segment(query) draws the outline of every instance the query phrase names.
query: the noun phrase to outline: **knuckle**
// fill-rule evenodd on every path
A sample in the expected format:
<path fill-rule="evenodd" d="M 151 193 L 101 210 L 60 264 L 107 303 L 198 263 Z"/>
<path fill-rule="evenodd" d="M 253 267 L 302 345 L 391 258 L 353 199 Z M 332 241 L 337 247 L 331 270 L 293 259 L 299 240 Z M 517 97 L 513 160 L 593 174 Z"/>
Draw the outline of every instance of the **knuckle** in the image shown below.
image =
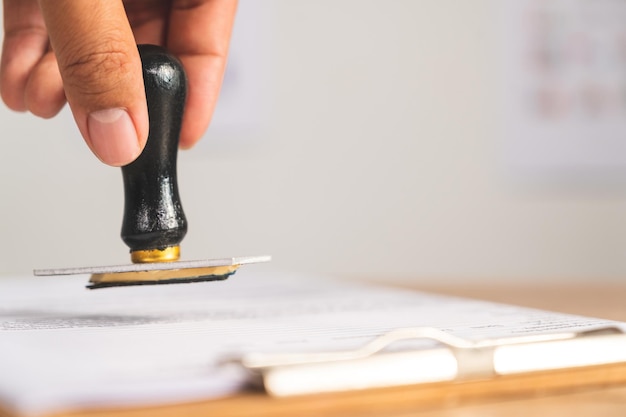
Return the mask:
<path fill-rule="evenodd" d="M 17 111 L 23 111 L 27 110 L 24 100 L 24 91 L 23 82 L 7 77 L 4 73 L 0 78 L 0 96 L 7 107 L 12 110 Z"/>
<path fill-rule="evenodd" d="M 24 100 L 18 97 L 17 95 L 9 93 L 4 89 L 3 89 L 1 94 L 2 100 L 8 108 L 14 111 L 22 112 L 28 110 L 24 103 Z"/>
<path fill-rule="evenodd" d="M 91 46 L 78 49 L 65 59 L 62 65 L 63 78 L 66 85 L 79 94 L 90 96 L 104 95 L 114 90 L 132 70 L 132 57 L 123 43 L 115 40 L 103 41 L 98 47 Z"/>
<path fill-rule="evenodd" d="M 29 111 L 34 115 L 45 119 L 49 119 L 55 116 L 59 113 L 63 106 L 56 103 L 30 104 L 29 102 Z"/>
<path fill-rule="evenodd" d="M 65 98 L 62 91 L 51 91 L 36 85 L 32 87 L 27 88 L 26 95 L 26 103 L 30 112 L 35 115 L 46 119 L 55 116 L 62 109 L 65 102 Z"/>

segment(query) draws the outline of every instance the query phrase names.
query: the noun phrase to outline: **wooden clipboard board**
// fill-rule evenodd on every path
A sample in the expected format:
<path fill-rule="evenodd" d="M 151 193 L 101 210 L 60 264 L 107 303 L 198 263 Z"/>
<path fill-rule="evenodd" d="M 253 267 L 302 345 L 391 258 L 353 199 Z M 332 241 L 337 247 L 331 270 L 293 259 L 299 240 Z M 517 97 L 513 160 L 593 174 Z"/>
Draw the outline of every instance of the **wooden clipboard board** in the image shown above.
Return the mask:
<path fill-rule="evenodd" d="M 411 411 L 419 411 L 452 404 L 456 405 L 488 401 L 499 401 L 559 393 L 564 393 L 605 388 L 626 383 L 626 364 L 620 364 L 501 377 L 488 380 L 427 384 L 416 386 L 283 398 L 272 398 L 261 392 L 248 392 L 222 399 L 151 407 L 136 407 L 70 411 L 45 415 L 41 417 L 186 417 L 226 416 L 231 417 L 256 416 L 262 417 L 321 416 L 389 415 Z M 8 412 L 0 408 L 0 417 L 25 417 Z"/>

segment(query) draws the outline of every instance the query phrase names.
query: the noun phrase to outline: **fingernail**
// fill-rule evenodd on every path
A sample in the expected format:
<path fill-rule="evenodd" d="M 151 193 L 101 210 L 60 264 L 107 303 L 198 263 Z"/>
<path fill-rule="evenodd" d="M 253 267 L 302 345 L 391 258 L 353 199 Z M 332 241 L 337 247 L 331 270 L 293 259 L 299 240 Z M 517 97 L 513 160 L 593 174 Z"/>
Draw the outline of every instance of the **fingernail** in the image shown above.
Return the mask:
<path fill-rule="evenodd" d="M 132 162 L 140 153 L 140 148 L 135 127 L 127 111 L 121 108 L 113 108 L 93 112 L 88 115 L 88 129 L 90 145 L 93 151 L 104 163 L 115 166 L 121 166 Z"/>

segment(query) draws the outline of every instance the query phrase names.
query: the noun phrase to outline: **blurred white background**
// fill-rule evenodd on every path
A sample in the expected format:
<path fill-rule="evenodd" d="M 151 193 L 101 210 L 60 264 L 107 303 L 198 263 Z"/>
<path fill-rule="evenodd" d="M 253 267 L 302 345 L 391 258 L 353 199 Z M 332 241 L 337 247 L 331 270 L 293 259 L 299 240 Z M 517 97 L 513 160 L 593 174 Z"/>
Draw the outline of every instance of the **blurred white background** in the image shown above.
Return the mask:
<path fill-rule="evenodd" d="M 624 0 L 552 1 L 553 10 L 544 10 L 539 1 L 519 0 L 275 1 L 242 0 L 235 30 L 231 65 L 214 124 L 198 147 L 179 156 L 179 182 L 190 229 L 182 247 L 184 259 L 264 254 L 273 254 L 273 263 L 258 268 L 330 274 L 334 276 L 407 282 L 513 280 L 618 280 L 626 277 L 626 110 L 626 71 L 619 71 L 626 60 L 626 16 L 609 30 L 602 17 L 624 11 Z M 127 249 L 119 237 L 123 202 L 120 170 L 101 165 L 82 141 L 68 111 L 49 121 L 0 109 L 2 148 L 0 155 L 0 274 L 29 274 L 33 268 L 128 263 Z M 610 116 L 572 112 L 566 117 L 552 117 L 588 84 L 604 93 L 591 96 L 612 109 Z M 592 45 L 592 65 L 609 65 L 609 72 L 583 69 L 563 58 L 563 38 L 582 36 Z M 561 58 L 562 66 L 541 72 L 531 64 L 534 48 Z M 547 97 L 547 114 L 543 113 L 533 97 Z"/>

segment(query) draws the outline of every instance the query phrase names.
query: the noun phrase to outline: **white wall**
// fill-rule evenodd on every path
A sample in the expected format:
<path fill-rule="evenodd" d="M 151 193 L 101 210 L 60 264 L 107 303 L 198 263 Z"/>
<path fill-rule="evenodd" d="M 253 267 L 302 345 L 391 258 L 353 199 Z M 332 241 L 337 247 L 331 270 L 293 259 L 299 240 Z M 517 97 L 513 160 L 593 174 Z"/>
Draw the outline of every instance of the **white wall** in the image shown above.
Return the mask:
<path fill-rule="evenodd" d="M 191 230 L 182 246 L 187 259 L 272 253 L 273 263 L 262 268 L 327 273 L 340 276 L 401 280 L 530 280 L 549 279 L 616 280 L 626 276 L 626 194 L 617 187 L 523 187 L 502 173 L 500 105 L 496 0 L 316 1 L 281 0 L 267 3 L 268 21 L 261 72 L 268 91 L 261 99 L 266 125 L 253 131 L 211 130 L 201 146 L 179 156 L 180 187 Z M 122 187 L 120 171 L 100 165 L 84 146 L 66 111 L 59 119 L 45 121 L 1 109 L 0 122 L 4 147 L 0 154 L 0 273 L 28 273 L 33 267 L 72 266 L 127 262 L 127 251 L 119 237 L 122 208 Z"/>

